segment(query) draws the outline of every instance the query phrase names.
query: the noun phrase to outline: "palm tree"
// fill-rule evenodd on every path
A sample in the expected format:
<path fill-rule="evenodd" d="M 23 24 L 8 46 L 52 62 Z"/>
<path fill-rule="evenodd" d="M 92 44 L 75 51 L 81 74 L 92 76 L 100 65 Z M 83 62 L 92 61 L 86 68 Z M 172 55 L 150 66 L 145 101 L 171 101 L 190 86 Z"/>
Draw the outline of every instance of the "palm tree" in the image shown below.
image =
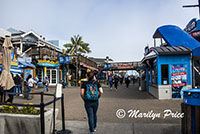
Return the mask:
<path fill-rule="evenodd" d="M 91 51 L 89 47 L 89 44 L 84 42 L 82 39 L 83 38 L 79 35 L 73 35 L 75 36 L 71 37 L 71 43 L 64 44 L 64 46 L 66 49 L 65 51 L 64 49 L 64 54 L 73 55 L 81 54 L 90 53 Z"/>
<path fill-rule="evenodd" d="M 68 43 L 63 45 L 66 49 L 63 50 L 64 55 L 69 55 L 76 56 L 76 85 L 78 85 L 78 69 L 79 71 L 78 62 L 78 55 L 81 54 L 90 53 L 91 51 L 89 47 L 89 44 L 84 42 L 82 39 L 83 38 L 79 35 L 73 35 L 75 36 L 71 37 L 71 43 Z"/>

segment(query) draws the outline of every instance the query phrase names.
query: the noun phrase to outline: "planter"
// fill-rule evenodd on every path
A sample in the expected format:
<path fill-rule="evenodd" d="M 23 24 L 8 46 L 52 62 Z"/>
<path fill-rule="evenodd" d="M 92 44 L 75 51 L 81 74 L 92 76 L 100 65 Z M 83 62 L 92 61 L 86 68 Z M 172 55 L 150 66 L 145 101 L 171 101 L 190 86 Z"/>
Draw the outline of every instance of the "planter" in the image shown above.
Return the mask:
<path fill-rule="evenodd" d="M 40 116 L 41 115 L 30 115 L 18 114 L 14 114 L 0 113 L 0 134 L 39 134 L 41 133 Z M 45 119 L 45 134 L 49 134 L 52 133 L 53 127 L 53 109 L 49 109 L 44 113 Z M 56 109 L 55 116 L 56 118 L 58 114 L 58 109 Z"/>

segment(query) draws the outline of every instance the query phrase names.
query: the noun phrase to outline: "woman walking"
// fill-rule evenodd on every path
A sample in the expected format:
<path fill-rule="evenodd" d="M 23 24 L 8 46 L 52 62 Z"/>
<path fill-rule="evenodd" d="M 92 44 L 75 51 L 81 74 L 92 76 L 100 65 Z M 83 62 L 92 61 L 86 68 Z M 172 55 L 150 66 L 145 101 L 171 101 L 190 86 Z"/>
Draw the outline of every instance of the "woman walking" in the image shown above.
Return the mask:
<path fill-rule="evenodd" d="M 30 100 L 31 98 L 30 93 L 32 92 L 33 84 L 37 82 L 33 79 L 31 73 L 29 76 L 28 74 L 27 80 L 26 80 L 28 84 L 27 89 L 28 87 L 28 95 L 27 99 Z"/>
<path fill-rule="evenodd" d="M 97 112 L 99 103 L 98 99 L 102 96 L 103 92 L 103 90 L 101 86 L 98 82 L 94 80 L 94 72 L 89 72 L 87 75 L 87 77 L 88 81 L 84 81 L 81 85 L 81 93 L 80 91 L 81 96 L 84 101 L 85 107 L 86 112 L 87 112 L 89 128 L 90 132 L 90 134 L 94 134 L 95 130 L 96 130 L 97 122 Z"/>

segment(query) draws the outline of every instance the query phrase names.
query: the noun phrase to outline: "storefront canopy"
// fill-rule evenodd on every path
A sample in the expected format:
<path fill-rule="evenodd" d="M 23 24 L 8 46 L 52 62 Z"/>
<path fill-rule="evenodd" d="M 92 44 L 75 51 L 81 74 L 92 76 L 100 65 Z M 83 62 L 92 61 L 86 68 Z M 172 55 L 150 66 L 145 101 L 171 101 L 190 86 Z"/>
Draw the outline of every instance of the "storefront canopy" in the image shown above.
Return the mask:
<path fill-rule="evenodd" d="M 36 68 L 36 66 L 30 63 L 24 62 L 19 61 L 18 64 L 18 66 L 22 68 L 29 67 Z"/>
<path fill-rule="evenodd" d="M 190 35 L 186 32 L 181 29 L 177 26 L 171 25 L 164 25 L 166 26 L 162 26 L 157 29 L 153 36 L 153 38 L 163 38 L 168 45 L 171 46 L 182 46 L 188 48 L 192 50 L 193 56 L 200 56 L 200 43 L 196 40 Z"/>

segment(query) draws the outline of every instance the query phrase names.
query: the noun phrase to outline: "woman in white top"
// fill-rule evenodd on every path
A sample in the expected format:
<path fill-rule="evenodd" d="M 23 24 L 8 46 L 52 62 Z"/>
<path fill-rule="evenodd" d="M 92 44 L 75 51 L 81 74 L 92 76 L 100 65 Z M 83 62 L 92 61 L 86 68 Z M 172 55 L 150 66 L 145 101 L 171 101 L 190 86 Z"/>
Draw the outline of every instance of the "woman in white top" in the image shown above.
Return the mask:
<path fill-rule="evenodd" d="M 35 83 L 37 82 L 33 79 L 31 74 L 27 77 L 27 81 L 28 85 L 27 87 L 29 91 L 28 92 L 28 97 L 27 98 L 28 100 L 31 99 L 30 93 L 31 93 L 33 86 L 34 82 Z"/>

